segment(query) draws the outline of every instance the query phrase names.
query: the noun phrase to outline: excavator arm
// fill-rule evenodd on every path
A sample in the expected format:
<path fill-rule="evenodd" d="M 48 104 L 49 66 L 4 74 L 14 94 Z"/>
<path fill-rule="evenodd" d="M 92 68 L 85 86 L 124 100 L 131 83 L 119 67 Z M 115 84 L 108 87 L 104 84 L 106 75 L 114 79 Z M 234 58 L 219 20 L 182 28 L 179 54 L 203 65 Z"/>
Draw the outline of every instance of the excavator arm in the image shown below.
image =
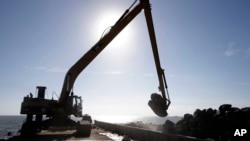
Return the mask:
<path fill-rule="evenodd" d="M 159 82 L 159 86 L 161 93 L 162 91 L 162 96 L 157 94 L 152 94 L 151 96 L 152 100 L 149 103 L 149 105 L 158 116 L 167 116 L 166 111 L 170 103 L 169 97 L 167 92 L 167 98 L 165 88 L 167 88 L 167 85 L 165 79 L 164 72 L 160 65 L 160 62 L 157 47 L 155 35 L 150 7 L 149 0 L 140 0 L 140 1 L 137 5 L 133 7 L 133 6 L 136 2 L 136 0 L 135 1 L 125 12 L 119 19 L 115 24 L 116 25 L 112 26 L 108 33 L 107 33 L 89 50 L 70 68 L 66 74 L 63 85 L 61 93 L 59 100 L 59 105 L 64 106 L 68 99 L 72 90 L 74 83 L 78 76 L 95 58 L 121 31 L 143 10 L 144 10 L 145 15 L 149 33 L 153 52 L 157 71 Z"/>
<path fill-rule="evenodd" d="M 159 83 L 159 89 L 161 92 L 162 96 L 158 94 L 154 93 L 151 95 L 151 99 L 148 104 L 151 107 L 155 114 L 156 114 L 161 117 L 163 117 L 167 116 L 167 112 L 166 112 L 171 102 L 169 96 L 167 84 L 164 72 L 165 71 L 161 68 L 159 56 L 156 39 L 154 28 L 151 11 L 151 8 L 148 0 L 145 0 L 143 4 L 146 21 L 150 39 L 155 63 L 158 77 Z"/>

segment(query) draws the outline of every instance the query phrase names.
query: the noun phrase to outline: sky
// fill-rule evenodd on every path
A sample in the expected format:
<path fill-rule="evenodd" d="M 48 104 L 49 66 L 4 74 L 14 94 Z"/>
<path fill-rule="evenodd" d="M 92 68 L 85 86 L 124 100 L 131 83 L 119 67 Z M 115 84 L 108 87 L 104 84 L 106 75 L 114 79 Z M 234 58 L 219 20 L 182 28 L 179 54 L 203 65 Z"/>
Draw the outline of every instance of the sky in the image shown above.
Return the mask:
<path fill-rule="evenodd" d="M 250 2 L 245 0 L 150 0 L 161 65 L 164 69 L 169 88 L 171 103 L 168 112 L 169 116 L 181 116 L 187 113 L 192 113 L 197 109 L 212 108 L 217 109 L 222 104 L 228 103 L 240 108 L 249 106 L 250 92 L 250 7 Z M 1 0 L 0 5 L 0 90 L 0 115 L 19 115 L 21 102 L 27 94 L 36 92 L 36 86 L 47 86 L 46 98 L 57 98 L 60 94 L 65 74 L 74 63 L 99 40 L 104 30 L 113 25 L 128 7 L 132 4 L 133 0 L 76 0 L 72 1 L 66 0 L 21 0 Z M 151 93 L 159 93 L 157 76 L 143 11 L 104 49 L 104 50 L 78 77 L 74 86 L 74 93 L 83 97 L 83 114 L 88 114 L 97 119 L 122 120 L 128 119 L 133 117 L 156 116 L 147 105 Z"/>

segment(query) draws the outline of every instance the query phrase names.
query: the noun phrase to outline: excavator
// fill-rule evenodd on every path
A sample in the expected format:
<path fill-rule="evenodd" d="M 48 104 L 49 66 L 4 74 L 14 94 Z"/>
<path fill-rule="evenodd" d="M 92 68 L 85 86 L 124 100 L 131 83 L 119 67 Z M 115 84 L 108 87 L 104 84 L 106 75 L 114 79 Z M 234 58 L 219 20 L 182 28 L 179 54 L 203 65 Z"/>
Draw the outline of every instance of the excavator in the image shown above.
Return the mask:
<path fill-rule="evenodd" d="M 144 11 L 146 21 L 149 35 L 156 68 L 159 82 L 159 91 L 162 93 L 160 94 L 155 93 L 151 94 L 151 98 L 148 103 L 148 104 L 155 114 L 161 117 L 164 117 L 168 115 L 167 112 L 169 106 L 171 102 L 169 97 L 167 83 L 165 77 L 164 71 L 161 67 L 155 34 L 151 11 L 151 6 L 148 0 L 139 0 L 139 3 L 135 0 L 132 4 L 122 15 L 106 34 L 103 35 L 100 40 L 83 55 L 68 71 L 65 76 L 60 96 L 58 100 L 50 99 L 45 99 L 46 87 L 42 86 L 37 86 L 36 97 L 32 94 L 25 96 L 21 105 L 21 114 L 26 114 L 26 120 L 23 124 L 21 130 L 21 136 L 27 136 L 34 135 L 42 130 L 53 129 L 58 129 L 56 128 L 64 129 L 68 128 L 76 130 L 76 134 L 84 136 L 90 136 L 91 130 L 91 126 L 92 120 L 90 115 L 82 115 L 82 101 L 81 97 L 74 94 L 73 90 L 73 86 L 76 79 L 81 72 L 96 58 L 98 54 L 102 52 L 106 46 L 131 22 L 141 11 Z M 73 115 L 82 119 L 80 121 L 76 121 L 69 118 Z"/>

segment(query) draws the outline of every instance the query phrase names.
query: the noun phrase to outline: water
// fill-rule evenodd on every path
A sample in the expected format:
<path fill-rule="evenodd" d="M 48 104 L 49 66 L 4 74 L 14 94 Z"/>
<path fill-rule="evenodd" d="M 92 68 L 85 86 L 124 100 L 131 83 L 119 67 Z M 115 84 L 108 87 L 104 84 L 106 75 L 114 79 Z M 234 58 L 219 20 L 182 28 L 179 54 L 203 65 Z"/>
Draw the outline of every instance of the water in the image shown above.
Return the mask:
<path fill-rule="evenodd" d="M 24 120 L 25 120 L 25 116 L 0 116 L 0 139 L 6 139 L 8 137 L 7 134 L 10 133 L 14 134 L 18 132 L 20 129 Z"/>

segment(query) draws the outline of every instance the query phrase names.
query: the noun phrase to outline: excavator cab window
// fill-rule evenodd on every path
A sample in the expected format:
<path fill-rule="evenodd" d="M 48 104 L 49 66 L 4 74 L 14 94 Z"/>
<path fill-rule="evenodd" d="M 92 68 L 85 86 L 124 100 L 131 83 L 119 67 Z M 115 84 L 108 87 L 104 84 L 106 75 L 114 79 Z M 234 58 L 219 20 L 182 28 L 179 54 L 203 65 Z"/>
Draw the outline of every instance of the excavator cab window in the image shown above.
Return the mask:
<path fill-rule="evenodd" d="M 74 96 L 73 99 L 73 107 L 75 110 L 79 109 L 79 107 L 81 104 L 81 97 Z"/>
<path fill-rule="evenodd" d="M 82 101 L 81 97 L 75 96 L 75 103 L 74 108 L 76 117 L 77 116 L 82 116 Z"/>
<path fill-rule="evenodd" d="M 82 116 L 82 101 L 81 97 L 75 95 L 71 95 L 70 97 L 69 95 L 67 106 L 67 108 L 66 108 L 69 113 L 70 111 L 70 114 L 72 114 L 78 117 Z"/>

